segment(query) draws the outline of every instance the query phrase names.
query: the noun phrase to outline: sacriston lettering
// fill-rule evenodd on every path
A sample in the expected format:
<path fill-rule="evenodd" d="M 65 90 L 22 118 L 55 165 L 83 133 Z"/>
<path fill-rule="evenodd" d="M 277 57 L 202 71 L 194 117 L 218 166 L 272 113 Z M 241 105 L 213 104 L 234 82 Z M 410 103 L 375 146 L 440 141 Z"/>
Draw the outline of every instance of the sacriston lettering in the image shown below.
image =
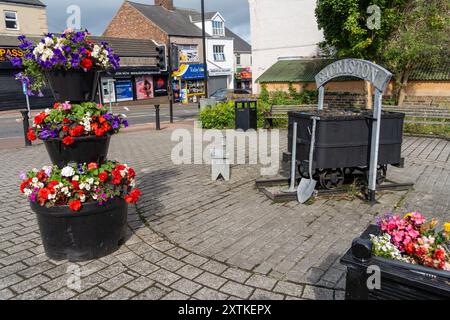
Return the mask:
<path fill-rule="evenodd" d="M 334 78 L 340 77 L 351 76 L 359 78 L 370 82 L 379 90 L 383 92 L 386 88 L 392 75 L 389 71 L 379 66 L 368 61 L 357 59 L 343 59 L 333 63 L 324 68 L 316 77 L 316 83 L 318 88 L 323 86 L 328 82 Z"/>

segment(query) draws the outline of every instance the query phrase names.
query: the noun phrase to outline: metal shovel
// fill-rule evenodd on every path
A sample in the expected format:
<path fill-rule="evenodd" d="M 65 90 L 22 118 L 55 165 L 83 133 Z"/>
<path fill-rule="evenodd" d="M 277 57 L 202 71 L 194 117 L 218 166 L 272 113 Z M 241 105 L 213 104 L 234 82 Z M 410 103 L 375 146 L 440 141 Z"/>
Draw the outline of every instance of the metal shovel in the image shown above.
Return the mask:
<path fill-rule="evenodd" d="M 309 179 L 302 178 L 298 187 L 297 191 L 298 201 L 303 204 L 309 200 L 314 193 L 316 187 L 317 181 L 313 180 L 312 170 L 314 154 L 314 149 L 316 136 L 316 132 L 317 120 L 320 119 L 316 117 L 312 117 L 313 124 L 310 149 L 309 160 Z"/>

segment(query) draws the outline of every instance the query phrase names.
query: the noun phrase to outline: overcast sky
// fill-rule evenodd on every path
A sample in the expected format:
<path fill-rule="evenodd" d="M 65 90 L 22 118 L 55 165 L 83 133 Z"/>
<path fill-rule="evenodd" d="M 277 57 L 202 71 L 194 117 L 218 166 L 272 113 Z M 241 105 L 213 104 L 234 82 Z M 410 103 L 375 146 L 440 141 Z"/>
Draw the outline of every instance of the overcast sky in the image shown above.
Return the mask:
<path fill-rule="evenodd" d="M 51 32 L 60 32 L 65 29 L 68 15 L 66 11 L 69 5 L 78 5 L 81 9 L 81 25 L 86 28 L 95 35 L 101 35 L 109 22 L 123 2 L 123 0 L 40 0 L 47 5 L 48 25 Z M 225 18 L 227 27 L 245 39 L 250 42 L 249 9 L 247 0 L 205 0 L 206 11 L 219 11 Z M 174 5 L 180 7 L 200 9 L 200 0 L 174 0 Z M 155 0 L 134 0 L 134 2 L 153 4 Z"/>

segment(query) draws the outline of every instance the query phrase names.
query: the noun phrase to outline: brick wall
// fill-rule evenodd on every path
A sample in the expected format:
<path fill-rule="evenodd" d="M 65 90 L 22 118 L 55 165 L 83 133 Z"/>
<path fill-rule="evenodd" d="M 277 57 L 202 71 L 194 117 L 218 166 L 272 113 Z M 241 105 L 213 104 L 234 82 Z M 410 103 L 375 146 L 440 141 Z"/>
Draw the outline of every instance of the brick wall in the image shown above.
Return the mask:
<path fill-rule="evenodd" d="M 125 1 L 106 29 L 103 36 L 108 37 L 112 37 L 134 39 L 152 39 L 159 43 L 164 43 L 168 44 L 168 35 L 143 15 L 136 9 Z"/>

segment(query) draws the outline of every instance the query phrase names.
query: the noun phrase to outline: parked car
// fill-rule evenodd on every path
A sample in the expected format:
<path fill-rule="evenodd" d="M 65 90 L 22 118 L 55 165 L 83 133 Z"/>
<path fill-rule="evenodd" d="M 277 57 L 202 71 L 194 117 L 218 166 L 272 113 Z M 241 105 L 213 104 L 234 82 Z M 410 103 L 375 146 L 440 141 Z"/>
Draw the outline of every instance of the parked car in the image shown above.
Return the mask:
<path fill-rule="evenodd" d="M 219 102 L 225 102 L 228 100 L 228 96 L 233 94 L 240 95 L 250 95 L 251 93 L 251 91 L 244 89 L 220 89 L 216 91 L 209 97 Z"/>

